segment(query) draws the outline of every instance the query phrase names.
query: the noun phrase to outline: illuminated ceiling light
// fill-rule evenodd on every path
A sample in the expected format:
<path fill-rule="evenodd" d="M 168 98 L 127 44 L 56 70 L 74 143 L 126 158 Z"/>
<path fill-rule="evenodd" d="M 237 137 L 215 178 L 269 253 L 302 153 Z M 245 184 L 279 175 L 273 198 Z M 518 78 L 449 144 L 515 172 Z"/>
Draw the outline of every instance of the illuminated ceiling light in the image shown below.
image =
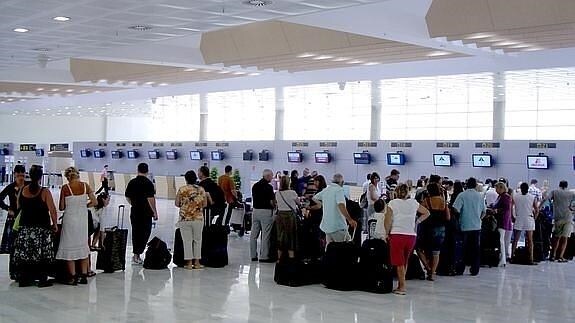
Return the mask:
<path fill-rule="evenodd" d="M 519 42 L 511 41 L 502 41 L 504 42 L 500 42 L 492 44 L 492 46 L 508 46 L 521 44 Z"/>
<path fill-rule="evenodd" d="M 38 88 L 35 90 L 40 91 L 44 91 L 44 88 Z"/>
<path fill-rule="evenodd" d="M 74 92 L 74 89 L 68 89 L 65 91 L 69 93 Z"/>
<path fill-rule="evenodd" d="M 434 57 L 450 55 L 450 53 L 449 52 L 441 51 L 436 51 L 432 52 L 426 55 L 426 56 L 430 57 Z"/>
<path fill-rule="evenodd" d="M 3 101 L 0 101 L 0 104 L 5 104 L 7 102 Z"/>
<path fill-rule="evenodd" d="M 143 84 L 148 85 L 152 85 L 156 83 L 152 81 L 148 81 L 150 82 L 146 82 Z M 125 104 L 124 102 L 123 104 Z"/>
<path fill-rule="evenodd" d="M 228 74 L 232 72 L 227 70 L 223 70 L 218 72 L 220 74 Z"/>
<path fill-rule="evenodd" d="M 327 55 L 319 55 L 321 56 L 314 57 L 313 60 L 323 60 L 335 58 L 333 56 Z"/>
<path fill-rule="evenodd" d="M 61 89 L 55 88 L 51 89 L 52 92 L 57 92 Z"/>
<path fill-rule="evenodd" d="M 235 72 L 232 74 L 237 75 L 243 75 L 248 74 L 246 72 L 238 71 L 239 72 Z"/>
<path fill-rule="evenodd" d="M 530 46 L 529 44 L 518 44 L 516 45 L 508 47 L 511 49 L 519 49 L 531 47 Z"/>
<path fill-rule="evenodd" d="M 103 83 L 107 82 L 107 79 L 102 79 L 98 80 L 99 83 Z"/>
<path fill-rule="evenodd" d="M 365 66 L 371 66 L 378 65 L 381 63 L 377 62 L 369 62 L 367 63 L 362 64 Z"/>
<path fill-rule="evenodd" d="M 261 75 L 261 73 L 253 72 L 255 73 L 250 73 L 249 76 L 257 76 Z"/>
<path fill-rule="evenodd" d="M 201 70 L 201 72 L 205 73 L 209 73 L 213 72 L 213 70 L 207 69 L 205 70 Z"/>
<path fill-rule="evenodd" d="M 365 63 L 364 61 L 360 60 L 350 60 L 352 61 L 348 61 L 347 64 L 361 64 Z"/>
<path fill-rule="evenodd" d="M 167 86 L 170 84 L 166 83 L 160 83 L 159 86 Z"/>
<path fill-rule="evenodd" d="M 9 98 L 6 100 L 10 102 L 14 100 L 15 99 Z"/>
<path fill-rule="evenodd" d="M 20 99 L 21 103 L 22 102 L 26 101 L 26 99 Z"/>
<path fill-rule="evenodd" d="M 480 34 L 476 34 L 471 36 L 465 37 L 465 39 L 473 40 L 474 39 L 482 39 L 492 37 L 496 35 L 492 34 L 489 34 L 484 33 Z"/>
<path fill-rule="evenodd" d="M 195 68 L 188 68 L 183 71 L 187 72 L 191 72 L 196 71 L 198 70 Z"/>
<path fill-rule="evenodd" d="M 311 53 L 304 53 L 297 56 L 299 58 L 307 58 L 316 56 L 315 54 Z"/>
<path fill-rule="evenodd" d="M 332 60 L 334 62 L 341 62 L 350 60 L 350 58 L 343 57 L 339 57 Z"/>
<path fill-rule="evenodd" d="M 530 47 L 532 48 L 527 48 L 521 50 L 523 51 L 537 51 L 542 50 L 545 48 L 537 47 Z"/>
<path fill-rule="evenodd" d="M 19 33 L 25 33 L 29 32 L 29 29 L 25 28 L 14 28 L 13 31 Z"/>
<path fill-rule="evenodd" d="M 59 22 L 66 22 L 71 20 L 71 18 L 66 16 L 55 16 L 57 17 L 53 17 L 52 19 Z"/>

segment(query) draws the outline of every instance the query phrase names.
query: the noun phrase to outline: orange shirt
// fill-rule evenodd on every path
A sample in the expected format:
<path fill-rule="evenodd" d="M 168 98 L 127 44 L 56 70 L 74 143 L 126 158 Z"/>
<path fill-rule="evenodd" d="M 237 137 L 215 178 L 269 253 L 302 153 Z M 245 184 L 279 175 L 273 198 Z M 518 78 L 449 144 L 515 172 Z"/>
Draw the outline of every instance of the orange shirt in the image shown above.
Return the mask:
<path fill-rule="evenodd" d="M 231 176 L 225 175 L 223 175 L 218 178 L 218 184 L 223 191 L 224 193 L 225 199 L 227 203 L 231 203 L 234 202 L 235 198 L 233 192 L 235 189 L 235 184 Z"/>

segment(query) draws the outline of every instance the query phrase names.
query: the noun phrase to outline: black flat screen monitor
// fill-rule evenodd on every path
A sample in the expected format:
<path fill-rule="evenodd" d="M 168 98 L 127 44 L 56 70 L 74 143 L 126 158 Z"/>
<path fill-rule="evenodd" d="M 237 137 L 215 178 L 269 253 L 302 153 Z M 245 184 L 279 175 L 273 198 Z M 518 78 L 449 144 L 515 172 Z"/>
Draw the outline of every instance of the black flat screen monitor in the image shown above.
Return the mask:
<path fill-rule="evenodd" d="M 493 160 L 492 155 L 486 154 L 472 154 L 472 165 L 473 167 L 477 167 L 488 168 L 493 166 Z"/>
<path fill-rule="evenodd" d="M 303 161 L 302 154 L 303 153 L 297 152 L 289 152 L 287 153 L 288 157 L 288 162 L 291 163 L 300 163 Z"/>
<path fill-rule="evenodd" d="M 43 157 L 44 155 L 44 149 L 36 149 L 35 152 L 36 156 L 39 157 Z"/>
<path fill-rule="evenodd" d="M 315 162 L 318 163 L 330 163 L 331 161 L 331 157 L 330 153 L 326 152 L 316 152 L 315 155 Z"/>
<path fill-rule="evenodd" d="M 169 150 L 165 152 L 166 158 L 168 160 L 176 160 L 178 157 L 177 152 L 172 150 Z"/>
<path fill-rule="evenodd" d="M 94 158 L 96 158 L 100 159 L 105 157 L 105 151 L 103 150 L 95 150 L 94 153 Z"/>
<path fill-rule="evenodd" d="M 434 166 L 444 167 L 448 167 L 452 166 L 452 155 L 450 154 L 434 154 L 433 157 Z"/>
<path fill-rule="evenodd" d="M 203 152 L 195 150 L 197 151 L 190 151 L 190 159 L 193 160 L 202 160 L 202 153 Z"/>
<path fill-rule="evenodd" d="M 387 156 L 387 164 L 390 165 L 404 165 L 405 163 L 405 155 L 402 153 L 388 153 Z"/>
<path fill-rule="evenodd" d="M 139 155 L 137 151 L 133 150 L 129 150 L 127 153 L 127 158 L 130 159 L 137 159 Z"/>
<path fill-rule="evenodd" d="M 223 152 L 219 151 L 211 151 L 211 160 L 218 161 L 220 161 L 224 159 L 224 156 Z"/>
<path fill-rule="evenodd" d="M 549 167 L 549 160 L 548 156 L 542 155 L 530 155 L 528 156 L 527 157 L 527 165 L 528 169 L 548 169 Z"/>
<path fill-rule="evenodd" d="M 264 151 L 260 152 L 258 158 L 259 156 L 259 161 L 269 161 L 269 152 L 267 151 Z"/>
<path fill-rule="evenodd" d="M 251 151 L 244 151 L 242 157 L 243 161 L 249 161 L 253 160 L 253 152 Z"/>
<path fill-rule="evenodd" d="M 354 164 L 370 164 L 371 162 L 371 154 L 366 152 L 361 152 L 363 153 L 355 153 L 353 154 L 354 160 Z"/>
<path fill-rule="evenodd" d="M 9 155 L 9 149 L 7 148 L 1 148 L 0 151 L 0 155 L 5 156 L 5 155 Z"/>
<path fill-rule="evenodd" d="M 86 149 L 82 149 L 81 151 L 80 149 L 80 154 L 82 158 L 86 158 L 90 157 L 91 153 L 90 155 L 90 150 Z"/>
<path fill-rule="evenodd" d="M 148 151 L 148 155 L 149 159 L 159 159 L 159 152 L 157 151 Z"/>
<path fill-rule="evenodd" d="M 114 150 L 116 151 L 111 151 L 111 158 L 114 159 L 120 159 L 124 156 L 123 155 L 121 151 Z"/>

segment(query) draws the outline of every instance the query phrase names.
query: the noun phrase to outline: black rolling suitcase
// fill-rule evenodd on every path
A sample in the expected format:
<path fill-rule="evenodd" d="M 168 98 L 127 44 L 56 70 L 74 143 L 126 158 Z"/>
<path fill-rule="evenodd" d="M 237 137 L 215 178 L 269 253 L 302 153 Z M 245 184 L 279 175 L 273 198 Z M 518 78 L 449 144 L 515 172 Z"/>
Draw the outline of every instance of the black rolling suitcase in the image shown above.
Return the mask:
<path fill-rule="evenodd" d="M 292 287 L 296 287 L 314 284 L 319 284 L 321 281 L 321 263 L 317 260 L 282 259 L 280 262 L 276 263 L 274 273 L 274 280 L 277 284 Z"/>
<path fill-rule="evenodd" d="M 486 216 L 482 221 L 482 225 L 480 241 L 480 262 L 481 266 L 496 267 L 498 266 L 500 258 L 500 248 L 499 233 L 497 229 L 497 220 L 492 216 Z"/>
<path fill-rule="evenodd" d="M 575 233 L 572 233 L 567 242 L 567 246 L 564 253 L 564 259 L 571 260 L 573 260 L 575 256 Z"/>
<path fill-rule="evenodd" d="M 384 240 L 376 239 L 370 239 L 363 242 L 360 252 L 359 272 L 361 279 L 360 289 L 364 291 L 381 294 L 386 293 L 391 293 L 393 289 L 393 268 L 390 263 L 389 247 Z"/>
<path fill-rule="evenodd" d="M 353 240 L 353 239 L 359 228 L 356 228 L 352 237 L 352 241 L 344 242 L 332 242 L 328 244 L 324 259 L 324 272 L 323 283 L 327 288 L 344 291 L 356 290 L 359 286 L 357 279 L 359 254 L 359 248 Z"/>
<path fill-rule="evenodd" d="M 126 252 L 128 233 L 128 229 L 123 228 L 125 209 L 125 205 L 121 205 L 118 207 L 117 226 L 105 230 L 105 237 L 103 243 L 103 248 L 98 252 L 96 265 L 96 269 L 102 270 L 107 273 L 110 273 L 119 270 L 125 270 Z M 120 224 L 120 216 L 122 220 Z"/>
<path fill-rule="evenodd" d="M 417 254 L 413 253 L 414 254 L 411 254 L 408 261 L 408 265 L 406 273 L 406 280 L 425 280 L 425 272 L 422 266 L 420 259 Z"/>
<path fill-rule="evenodd" d="M 168 248 L 166 243 L 157 237 L 155 237 L 148 242 L 146 253 L 143 265 L 144 269 L 151 269 L 156 270 L 167 269 L 169 264 L 172 260 L 172 256 Z"/>
<path fill-rule="evenodd" d="M 206 208 L 204 215 L 205 219 L 202 240 L 202 257 L 200 261 L 201 264 L 207 267 L 220 268 L 228 265 L 228 253 L 227 248 L 229 231 L 227 227 L 218 223 L 218 219 L 214 219 L 217 224 L 212 224 L 210 220 L 209 212 Z"/>
<path fill-rule="evenodd" d="M 185 266 L 184 251 L 183 240 L 181 235 L 181 231 L 178 227 L 175 231 L 174 243 L 173 252 L 173 263 L 178 267 L 183 267 Z"/>

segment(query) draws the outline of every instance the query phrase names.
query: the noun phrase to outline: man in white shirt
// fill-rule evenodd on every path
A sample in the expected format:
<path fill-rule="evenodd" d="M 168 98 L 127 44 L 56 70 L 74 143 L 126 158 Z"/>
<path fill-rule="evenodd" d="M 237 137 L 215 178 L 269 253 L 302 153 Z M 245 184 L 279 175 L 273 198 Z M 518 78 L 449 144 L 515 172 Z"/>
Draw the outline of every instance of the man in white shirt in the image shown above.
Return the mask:
<path fill-rule="evenodd" d="M 542 192 L 537 186 L 538 181 L 536 179 L 532 179 L 530 183 L 531 184 L 527 193 L 535 197 L 538 202 L 542 201 Z"/>
<path fill-rule="evenodd" d="M 488 190 L 485 193 L 485 200 L 486 206 L 489 206 L 495 203 L 497 200 L 499 196 L 494 187 L 490 185 Z"/>
<path fill-rule="evenodd" d="M 371 174 L 372 173 L 368 173 L 367 175 L 367 179 L 362 185 L 362 193 L 366 193 L 368 190 L 369 186 L 371 182 L 370 180 Z"/>

